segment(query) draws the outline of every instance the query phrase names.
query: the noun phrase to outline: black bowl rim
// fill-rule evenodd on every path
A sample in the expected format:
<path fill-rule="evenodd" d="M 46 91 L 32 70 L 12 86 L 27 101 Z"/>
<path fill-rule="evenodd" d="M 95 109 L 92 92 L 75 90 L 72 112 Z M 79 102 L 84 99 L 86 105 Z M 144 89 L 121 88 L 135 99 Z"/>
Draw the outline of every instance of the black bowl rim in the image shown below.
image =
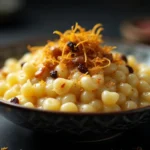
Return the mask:
<path fill-rule="evenodd" d="M 4 100 L 0 99 L 0 104 L 4 106 L 13 108 L 18 109 L 20 109 L 26 111 L 30 111 L 40 113 L 52 114 L 59 115 L 64 115 L 75 116 L 73 115 L 80 116 L 99 116 L 120 115 L 124 115 L 128 114 L 139 113 L 148 110 L 150 110 L 150 106 L 141 107 L 129 110 L 125 110 L 110 112 L 81 112 L 83 113 L 77 112 L 71 112 L 53 111 L 47 110 L 35 108 L 30 108 L 17 104 L 10 103 L 9 101 Z M 34 43 L 41 42 L 45 42 L 48 37 L 43 36 L 43 37 L 38 38 L 34 38 L 26 40 L 20 41 L 19 42 L 8 45 L 7 46 L 3 45 L 1 46 L 0 44 L 0 49 L 6 49 L 18 47 L 19 48 L 23 48 L 30 43 L 34 45 Z M 107 43 L 107 41 L 110 41 L 114 43 L 117 43 L 126 45 L 126 44 L 134 47 L 137 48 L 141 47 L 146 49 L 150 49 L 150 46 L 146 45 L 142 43 L 130 43 L 121 39 L 119 39 L 115 37 L 104 37 L 104 43 Z"/>

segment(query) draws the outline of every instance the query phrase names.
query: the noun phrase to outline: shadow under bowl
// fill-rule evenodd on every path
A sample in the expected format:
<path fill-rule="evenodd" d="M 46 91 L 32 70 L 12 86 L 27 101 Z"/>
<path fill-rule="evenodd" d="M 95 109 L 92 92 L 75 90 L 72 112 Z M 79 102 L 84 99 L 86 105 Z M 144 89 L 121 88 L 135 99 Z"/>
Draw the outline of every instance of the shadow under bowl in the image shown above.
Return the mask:
<path fill-rule="evenodd" d="M 106 140 L 111 139 L 118 136 L 122 133 L 128 130 L 136 127 L 139 125 L 150 121 L 150 106 L 133 110 L 127 111 L 116 112 L 106 113 L 74 113 L 54 112 L 35 109 L 28 108 L 18 105 L 12 104 L 6 101 L 0 100 L 0 114 L 9 120 L 16 124 L 34 131 L 47 134 L 58 135 L 58 137 L 62 137 L 67 139 L 81 142 L 88 141 L 98 141 L 96 140 L 102 141 Z M 141 45 L 126 44 L 118 41 L 109 40 L 105 42 L 110 45 L 114 45 L 117 46 L 117 50 L 122 53 L 128 55 L 132 54 L 140 61 L 150 65 L 150 47 Z M 0 55 L 2 63 L 6 58 L 13 56 L 16 54 L 20 54 L 20 57 L 26 50 L 26 44 L 18 45 L 5 48 L 1 48 Z"/>

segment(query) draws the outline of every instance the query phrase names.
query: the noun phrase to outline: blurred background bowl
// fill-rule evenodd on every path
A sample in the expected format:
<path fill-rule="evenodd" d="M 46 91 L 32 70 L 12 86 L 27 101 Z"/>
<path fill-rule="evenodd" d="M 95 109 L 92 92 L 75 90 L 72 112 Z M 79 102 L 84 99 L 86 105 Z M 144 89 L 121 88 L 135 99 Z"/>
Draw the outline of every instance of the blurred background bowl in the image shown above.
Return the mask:
<path fill-rule="evenodd" d="M 4 24 L 8 23 L 6 24 L 15 23 L 17 19 L 18 20 L 19 20 L 19 16 L 20 18 L 24 10 L 26 5 L 26 1 L 24 0 L 0 0 L 0 24 Z"/>
<path fill-rule="evenodd" d="M 144 17 L 136 17 L 129 20 L 126 20 L 121 23 L 120 31 L 122 36 L 124 39 L 125 40 L 132 43 L 137 43 L 150 44 L 150 16 L 146 16 Z"/>

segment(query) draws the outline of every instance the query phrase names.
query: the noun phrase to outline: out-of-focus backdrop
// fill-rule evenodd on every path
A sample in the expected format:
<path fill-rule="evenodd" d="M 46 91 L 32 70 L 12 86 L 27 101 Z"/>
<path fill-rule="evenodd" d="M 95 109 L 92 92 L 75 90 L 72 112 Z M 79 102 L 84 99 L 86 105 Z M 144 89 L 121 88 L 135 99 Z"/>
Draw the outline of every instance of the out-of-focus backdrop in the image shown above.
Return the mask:
<path fill-rule="evenodd" d="M 123 22 L 134 18 L 145 17 L 150 17 L 150 0 L 81 0 L 14 0 L 0 0 L 0 51 L 5 50 L 4 46 L 15 45 L 15 43 L 26 43 L 30 44 L 30 40 L 37 41 L 46 37 L 47 40 L 52 38 L 53 32 L 54 30 L 58 30 L 63 31 L 69 28 L 77 22 L 84 27 L 88 29 L 92 28 L 96 23 L 102 23 L 104 28 L 103 35 L 106 37 L 111 37 L 111 39 L 116 39 L 114 38 L 123 39 L 125 36 L 130 42 L 132 38 L 132 40 L 137 41 L 140 39 L 146 41 L 146 39 L 150 41 L 150 23 L 149 19 L 142 25 L 140 21 L 130 25 Z M 49 137 L 45 135 L 38 134 L 25 129 L 18 126 L 0 116 L 0 148 L 8 146 L 9 150 L 41 150 L 47 149 L 47 147 L 60 145 L 68 148 L 69 142 L 65 143 L 61 140 L 57 140 L 57 145 L 54 141 L 53 136 Z M 77 143 L 70 143 L 74 147 L 81 147 L 82 144 L 84 147 L 92 145 L 92 148 L 97 146 L 106 150 L 150 150 L 149 143 L 150 136 L 150 132 L 149 128 L 150 124 L 149 123 L 142 127 L 138 128 L 120 136 L 116 140 L 113 140 L 107 143 L 87 143 L 83 144 Z M 16 46 L 11 47 L 13 53 L 13 48 L 16 48 Z M 20 50 L 20 47 L 18 45 L 17 49 Z M 3 59 L 3 55 L 0 58 Z"/>
<path fill-rule="evenodd" d="M 104 36 L 122 38 L 122 35 L 120 31 L 120 27 L 123 21 L 137 17 L 146 16 L 150 16 L 150 2 L 143 0 L 142 1 L 138 0 L 128 0 L 124 1 L 114 0 L 83 0 L 85 1 L 79 0 L 70 1 L 68 0 L 59 1 L 53 0 L 0 0 L 0 45 L 8 45 L 14 43 L 25 40 L 34 39 L 38 39 L 45 36 L 51 38 L 53 30 L 58 30 L 63 31 L 69 28 L 77 22 L 88 29 L 92 27 L 97 23 L 102 23 L 104 28 L 103 34 Z"/>

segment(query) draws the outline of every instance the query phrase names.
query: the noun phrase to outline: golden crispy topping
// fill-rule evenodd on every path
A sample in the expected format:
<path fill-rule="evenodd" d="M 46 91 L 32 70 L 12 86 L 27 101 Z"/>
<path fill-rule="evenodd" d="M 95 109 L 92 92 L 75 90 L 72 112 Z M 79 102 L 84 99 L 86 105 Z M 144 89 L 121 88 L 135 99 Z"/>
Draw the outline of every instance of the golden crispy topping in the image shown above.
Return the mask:
<path fill-rule="evenodd" d="M 53 69 L 58 63 L 63 63 L 67 65 L 69 64 L 73 66 L 74 66 L 74 68 L 78 67 L 80 63 L 85 64 L 84 68 L 86 67 L 90 72 L 91 74 L 96 73 L 100 70 L 106 67 L 107 67 L 114 61 L 123 61 L 120 57 L 116 57 L 116 60 L 114 60 L 113 56 L 111 52 L 115 47 L 111 46 L 103 46 L 102 44 L 103 42 L 101 32 L 103 29 L 101 24 L 97 24 L 90 30 L 86 30 L 77 23 L 76 22 L 75 26 L 72 26 L 70 30 L 67 30 L 63 33 L 59 31 L 55 31 L 52 33 L 59 35 L 59 39 L 55 41 L 48 41 L 46 45 L 44 46 L 34 47 L 28 46 L 29 50 L 34 54 L 36 55 L 37 52 L 38 56 L 39 57 L 35 57 L 35 60 L 37 65 L 41 63 L 48 67 L 53 65 Z M 85 71 L 82 72 L 85 73 Z"/>

